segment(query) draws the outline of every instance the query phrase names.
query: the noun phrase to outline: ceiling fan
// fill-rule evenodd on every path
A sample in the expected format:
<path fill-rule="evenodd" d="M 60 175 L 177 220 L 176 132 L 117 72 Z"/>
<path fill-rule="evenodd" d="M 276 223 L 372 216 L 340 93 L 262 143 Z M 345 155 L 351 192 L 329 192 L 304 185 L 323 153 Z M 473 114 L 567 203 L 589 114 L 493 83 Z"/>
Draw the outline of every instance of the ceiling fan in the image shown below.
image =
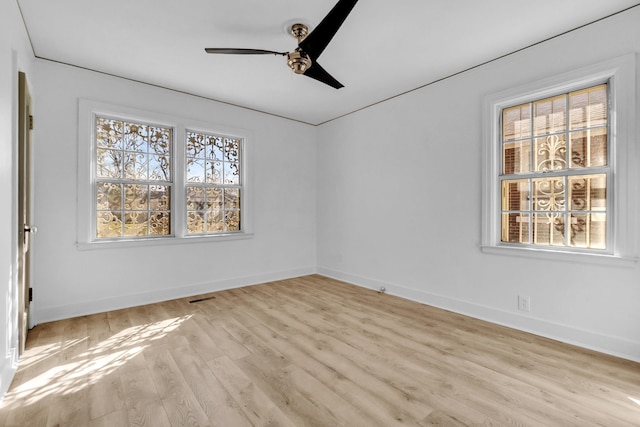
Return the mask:
<path fill-rule="evenodd" d="M 309 32 L 306 25 L 299 23 L 292 25 L 291 33 L 298 41 L 298 46 L 293 52 L 278 52 L 269 50 L 237 48 L 205 48 L 206 52 L 212 54 L 237 54 L 252 55 L 269 54 L 287 56 L 287 62 L 290 68 L 297 74 L 302 74 L 337 89 L 345 87 L 319 65 L 317 58 L 321 55 L 353 8 L 358 0 L 339 0 L 313 31 Z"/>

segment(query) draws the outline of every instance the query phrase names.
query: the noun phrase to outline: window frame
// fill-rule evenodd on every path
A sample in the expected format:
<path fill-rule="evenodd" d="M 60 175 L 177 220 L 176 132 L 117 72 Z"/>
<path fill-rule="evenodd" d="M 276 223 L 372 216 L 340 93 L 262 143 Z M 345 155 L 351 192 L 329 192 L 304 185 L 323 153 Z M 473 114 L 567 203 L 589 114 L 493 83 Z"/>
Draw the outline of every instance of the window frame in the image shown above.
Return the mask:
<path fill-rule="evenodd" d="M 209 128 L 196 128 L 187 126 L 184 132 L 186 142 L 186 137 L 189 132 L 222 138 L 234 139 L 238 139 L 240 143 L 239 151 L 240 169 L 239 184 L 235 185 L 224 184 L 196 183 L 191 183 L 184 179 L 182 186 L 182 192 L 183 213 L 185 216 L 185 220 L 183 224 L 182 230 L 184 237 L 191 238 L 202 236 L 232 236 L 243 232 L 244 228 L 243 208 L 245 185 L 244 181 L 245 161 L 245 149 L 246 145 L 244 137 L 221 132 L 217 131 L 213 131 Z M 186 200 L 187 186 L 193 186 L 200 187 L 204 189 L 211 188 L 237 188 L 240 192 L 240 231 L 216 232 L 189 233 L 187 229 L 189 224 L 186 218 L 188 211 Z M 187 173 L 186 168 L 187 163 L 186 144 L 185 142 L 183 159 L 184 164 L 182 168 L 183 178 L 186 178 Z"/>
<path fill-rule="evenodd" d="M 635 55 L 631 54 L 575 70 L 529 84 L 486 96 L 483 104 L 482 211 L 481 250 L 486 253 L 521 256 L 544 259 L 610 263 L 620 261 L 634 265 L 638 260 L 636 219 L 638 192 L 632 183 L 638 182 L 634 166 L 638 164 L 635 137 Z M 554 96 L 596 85 L 607 82 L 609 93 L 609 138 L 608 142 L 609 158 L 609 175 L 607 183 L 607 248 L 603 250 L 586 250 L 581 248 L 520 245 L 501 241 L 501 198 L 500 177 L 502 164 L 501 135 L 501 115 L 504 108 Z"/>
<path fill-rule="evenodd" d="M 118 241 L 148 239 L 162 239 L 170 237 L 174 237 L 174 213 L 175 207 L 173 202 L 174 184 L 174 161 L 176 137 L 176 130 L 174 126 L 137 119 L 125 118 L 111 115 L 96 113 L 92 113 L 91 159 L 91 198 L 95 202 L 97 198 L 97 182 L 112 182 L 122 184 L 125 186 L 129 184 L 144 185 L 159 185 L 166 186 L 170 189 L 169 206 L 170 219 L 169 224 L 169 234 L 163 235 L 157 235 L 109 237 L 97 238 L 97 224 L 98 210 L 95 204 L 91 207 L 94 217 L 90 225 L 91 229 L 90 233 L 96 241 L 104 242 L 109 241 Z M 157 127 L 162 127 L 171 131 L 171 137 L 169 153 L 170 162 L 170 181 L 137 180 L 124 177 L 114 178 L 98 177 L 95 170 L 97 165 L 97 151 L 96 124 L 97 118 L 112 120 Z M 126 212 L 123 206 L 122 211 Z"/>
<path fill-rule="evenodd" d="M 132 247 L 207 242 L 218 242 L 251 238 L 253 235 L 251 183 L 250 145 L 248 141 L 252 140 L 252 133 L 247 130 L 218 125 L 166 114 L 81 98 L 78 102 L 78 123 L 77 226 L 76 247 L 81 250 L 117 247 Z M 96 116 L 146 123 L 151 123 L 171 128 L 173 132 L 172 156 L 171 233 L 166 236 L 154 236 L 108 239 L 100 239 L 96 238 L 95 173 L 96 145 L 95 124 Z M 227 233 L 187 234 L 186 209 L 186 145 L 185 140 L 187 130 L 194 130 L 241 139 L 241 199 L 240 204 L 241 230 Z"/>
<path fill-rule="evenodd" d="M 612 247 L 612 224 L 608 218 L 611 207 L 611 197 L 606 197 L 606 205 L 604 211 L 593 210 L 585 211 L 571 209 L 571 202 L 568 198 L 571 193 L 569 181 L 578 177 L 605 175 L 605 189 L 608 189 L 611 182 L 611 169 L 609 160 L 611 156 L 611 144 L 606 144 L 606 152 L 607 164 L 585 167 L 573 167 L 570 159 L 571 135 L 576 132 L 584 132 L 596 129 L 606 129 L 607 141 L 611 129 L 609 116 L 610 104 L 609 84 L 607 79 L 605 83 L 593 85 L 580 89 L 558 94 L 550 98 L 533 99 L 525 103 L 501 108 L 500 123 L 500 138 L 498 142 L 501 146 L 501 152 L 500 171 L 498 176 L 503 192 L 505 182 L 525 181 L 529 183 L 530 207 L 526 210 L 512 211 L 508 209 L 501 208 L 503 222 L 505 213 L 523 214 L 529 217 L 527 224 L 528 236 L 531 240 L 527 243 L 507 242 L 501 239 L 500 244 L 518 247 L 550 248 L 561 251 L 610 254 L 607 249 Z M 551 132 L 552 136 L 563 135 L 564 141 L 566 167 L 562 169 L 542 170 L 536 170 L 535 164 L 537 144 L 537 140 L 544 138 L 546 134 L 535 135 L 535 107 L 538 102 L 562 98 L 566 113 L 564 129 L 560 132 Z M 569 104 L 571 94 L 587 91 L 600 86 L 606 86 L 607 112 L 606 126 L 589 127 L 582 129 L 571 129 L 570 123 L 571 115 Z M 586 214 L 593 215 L 603 214 L 607 217 L 605 229 L 605 249 L 589 248 L 568 245 L 570 238 L 569 222 L 574 214 Z M 534 190 L 536 182 L 563 179 L 563 201 L 565 202 L 563 210 L 538 210 L 534 207 L 536 198 L 536 194 Z M 563 244 L 536 244 L 533 240 L 535 233 L 536 215 L 548 214 L 563 217 Z M 518 139 L 506 141 L 503 134 L 504 124 L 504 112 L 512 108 L 528 105 L 530 116 L 529 136 L 523 140 Z M 509 143 L 518 143 L 524 140 L 529 140 L 529 171 L 506 173 L 504 161 L 505 145 Z M 500 227 L 504 228 L 502 221 Z"/>

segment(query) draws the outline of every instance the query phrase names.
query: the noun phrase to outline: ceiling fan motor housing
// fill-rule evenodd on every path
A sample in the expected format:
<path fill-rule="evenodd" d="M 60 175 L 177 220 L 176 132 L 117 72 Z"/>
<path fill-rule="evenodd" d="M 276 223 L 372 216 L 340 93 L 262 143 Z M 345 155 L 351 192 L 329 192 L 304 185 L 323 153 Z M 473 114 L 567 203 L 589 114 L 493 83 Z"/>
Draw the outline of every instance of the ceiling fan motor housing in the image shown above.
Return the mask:
<path fill-rule="evenodd" d="M 299 49 L 295 50 L 287 55 L 289 67 L 297 74 L 303 74 L 307 69 L 311 67 L 312 62 L 308 55 Z"/>

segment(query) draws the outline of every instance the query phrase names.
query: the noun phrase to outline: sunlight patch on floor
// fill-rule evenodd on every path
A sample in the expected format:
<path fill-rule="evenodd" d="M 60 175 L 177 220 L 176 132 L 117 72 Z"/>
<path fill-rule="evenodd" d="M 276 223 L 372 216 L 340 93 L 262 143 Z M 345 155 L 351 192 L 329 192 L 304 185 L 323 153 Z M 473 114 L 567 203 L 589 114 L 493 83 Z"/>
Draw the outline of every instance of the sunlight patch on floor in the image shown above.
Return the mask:
<path fill-rule="evenodd" d="M 30 348 L 21 361 L 18 371 L 27 367 L 32 370 L 42 371 L 39 375 L 13 387 L 6 395 L 2 406 L 9 407 L 14 404 L 29 405 L 49 396 L 71 394 L 97 383 L 101 378 L 112 373 L 142 352 L 156 341 L 164 338 L 192 316 L 190 315 L 127 328 L 111 336 L 85 351 L 81 351 L 80 347 L 87 344 L 88 339 L 84 338 Z M 78 354 L 73 355 L 74 347 L 78 349 Z M 39 370 L 37 365 L 44 365 Z M 46 364 L 52 365 L 48 370 Z"/>

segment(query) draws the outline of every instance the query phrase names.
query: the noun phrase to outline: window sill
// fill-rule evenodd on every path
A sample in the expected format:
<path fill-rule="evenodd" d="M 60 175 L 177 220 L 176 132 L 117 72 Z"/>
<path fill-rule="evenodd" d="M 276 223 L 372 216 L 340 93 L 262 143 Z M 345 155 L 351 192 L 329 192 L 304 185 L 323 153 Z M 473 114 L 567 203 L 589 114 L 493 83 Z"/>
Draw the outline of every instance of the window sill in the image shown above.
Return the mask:
<path fill-rule="evenodd" d="M 603 254 L 582 253 L 559 251 L 551 249 L 542 249 L 525 247 L 521 248 L 508 246 L 480 246 L 483 253 L 507 256 L 526 257 L 524 258 L 566 262 L 573 262 L 614 266 L 620 266 L 632 268 L 637 267 L 640 258 Z"/>
<path fill-rule="evenodd" d="M 111 241 L 78 242 L 76 245 L 77 249 L 82 251 L 91 250 L 143 247 L 187 244 L 219 242 L 241 240 L 249 239 L 253 237 L 253 233 L 231 233 L 233 234 L 205 235 L 178 237 L 154 238 Z"/>

